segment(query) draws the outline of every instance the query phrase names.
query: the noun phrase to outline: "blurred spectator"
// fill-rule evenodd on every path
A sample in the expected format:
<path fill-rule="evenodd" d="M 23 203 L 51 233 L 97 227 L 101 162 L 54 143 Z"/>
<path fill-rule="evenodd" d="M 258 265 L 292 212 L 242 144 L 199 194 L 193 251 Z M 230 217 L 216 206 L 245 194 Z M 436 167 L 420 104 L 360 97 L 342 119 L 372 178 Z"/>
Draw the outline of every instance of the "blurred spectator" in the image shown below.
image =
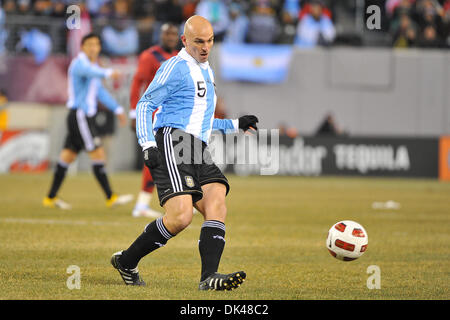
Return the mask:
<path fill-rule="evenodd" d="M 298 18 L 300 10 L 300 1 L 298 0 L 284 0 L 283 7 L 283 12 L 287 15 L 294 21 L 296 21 Z"/>
<path fill-rule="evenodd" d="M 314 1 L 308 0 L 301 8 L 298 15 L 298 20 L 302 20 L 306 15 L 311 14 L 312 8 L 314 5 Z M 331 19 L 332 19 L 332 13 L 324 4 L 324 2 L 320 1 L 320 2 L 322 5 L 322 14 L 326 16 Z"/>
<path fill-rule="evenodd" d="M 407 14 L 403 14 L 399 19 L 398 23 L 391 25 L 391 32 L 393 36 L 393 47 L 398 48 L 406 48 L 414 46 L 416 41 L 416 36 L 417 32 L 414 23 Z"/>
<path fill-rule="evenodd" d="M 247 35 L 249 20 L 243 9 L 241 4 L 237 2 L 233 2 L 230 6 L 230 22 L 223 42 L 230 43 L 244 43 Z"/>
<path fill-rule="evenodd" d="M 330 45 L 336 37 L 336 31 L 332 21 L 329 16 L 324 13 L 324 8 L 322 0 L 310 0 L 310 12 L 305 15 L 298 24 L 295 42 L 296 45 L 303 48 L 310 48 L 319 45 Z"/>
<path fill-rule="evenodd" d="M 280 25 L 276 15 L 275 8 L 270 1 L 257 0 L 252 6 L 249 18 L 249 25 L 248 34 L 247 38 L 249 43 L 272 43 L 276 42 L 280 34 Z"/>
<path fill-rule="evenodd" d="M 114 17 L 113 10 L 114 12 L 112 3 L 108 2 L 104 2 L 95 14 L 95 24 L 100 28 L 102 28 L 109 24 L 110 22 Z M 87 9 L 86 8 L 86 13 L 90 16 Z"/>
<path fill-rule="evenodd" d="M 429 26 L 433 26 L 438 41 L 447 38 L 447 23 L 445 14 L 443 9 L 441 5 L 435 0 L 417 0 L 417 15 L 418 23 L 422 32 L 425 32 L 426 27 L 428 30 L 429 36 L 431 36 L 432 31 L 430 31 Z"/>
<path fill-rule="evenodd" d="M 439 48 L 445 45 L 445 41 L 449 35 L 450 19 L 446 13 L 447 4 L 450 8 L 450 1 L 446 0 L 388 0 L 386 3 L 386 8 L 391 20 L 391 33 L 393 36 L 393 41 L 394 47 L 410 47 L 414 45 L 424 48 Z"/>
<path fill-rule="evenodd" d="M 51 16 L 57 18 L 65 18 L 66 14 L 66 5 L 61 1 L 53 1 L 52 3 L 52 7 Z"/>
<path fill-rule="evenodd" d="M 386 3 L 385 8 L 386 6 L 386 12 L 391 19 L 395 19 L 395 16 L 399 16 L 401 14 L 405 13 L 409 15 L 411 15 L 414 3 L 417 1 L 415 0 L 387 0 Z"/>
<path fill-rule="evenodd" d="M 446 19 L 450 18 L 450 0 L 446 0 L 443 5 L 444 15 L 445 13 Z"/>
<path fill-rule="evenodd" d="M 280 137 L 285 136 L 292 138 L 296 138 L 298 135 L 298 131 L 296 128 L 292 127 L 288 127 L 286 123 L 283 122 L 279 124 L 278 128 Z"/>
<path fill-rule="evenodd" d="M 102 31 L 101 35 L 104 49 L 106 53 L 115 56 L 123 56 L 136 54 L 138 50 L 139 44 L 139 38 L 138 33 L 136 27 L 124 21 L 117 21 L 113 25 L 105 27 Z"/>
<path fill-rule="evenodd" d="M 193 15 L 195 15 L 197 4 L 198 6 L 199 0 L 185 0 L 183 6 L 183 20 L 186 20 Z"/>
<path fill-rule="evenodd" d="M 154 10 L 153 1 L 134 1 L 132 9 L 133 16 L 136 20 L 136 24 L 138 32 L 139 38 L 139 46 L 138 53 L 140 53 L 146 49 L 154 43 L 153 38 L 153 30 L 155 22 Z"/>
<path fill-rule="evenodd" d="M 225 35 L 230 22 L 229 12 L 227 5 L 223 1 L 219 0 L 201 0 L 198 4 L 196 8 L 196 14 L 201 16 L 205 18 L 210 21 L 213 27 L 214 31 L 214 37 L 215 41 L 222 41 Z"/>
<path fill-rule="evenodd" d="M 296 30 L 296 26 L 298 21 L 300 10 L 299 0 L 285 0 L 281 9 L 281 18 L 282 32 L 280 40 L 281 43 L 293 43 L 295 36 Z"/>
<path fill-rule="evenodd" d="M 445 38 L 448 46 L 450 43 L 450 0 L 446 0 L 443 4 L 441 14 L 442 14 L 442 18 L 446 28 L 446 30 Z"/>
<path fill-rule="evenodd" d="M 386 13 L 390 16 L 392 16 L 394 11 L 395 7 L 399 4 L 400 0 L 387 0 L 385 4 Z"/>
<path fill-rule="evenodd" d="M 66 52 L 70 55 L 77 54 L 81 36 L 93 30 L 101 34 L 103 39 L 105 52 L 112 55 L 121 55 L 138 54 L 140 50 L 159 42 L 159 27 L 166 22 L 171 22 L 180 26 L 181 33 L 185 21 L 194 14 L 199 14 L 210 20 L 213 25 L 217 42 L 224 41 L 231 43 L 278 43 L 293 44 L 305 48 L 333 44 L 362 45 L 363 43 L 385 45 L 390 42 L 394 48 L 407 48 L 417 46 L 428 48 L 442 47 L 450 44 L 450 0 L 366 0 L 365 5 L 374 4 L 382 8 L 382 27 L 375 33 L 361 34 L 360 30 L 353 30 L 358 13 L 357 0 L 155 0 L 2 0 L 2 5 L 5 24 L 0 26 L 0 49 L 13 51 L 23 28 L 38 27 L 39 31 L 51 35 L 54 52 Z M 81 9 L 81 30 L 62 27 L 62 21 L 69 16 L 65 11 L 69 5 L 78 5 Z M 13 15 L 27 16 L 21 24 L 21 18 Z M 68 39 L 66 49 L 61 39 Z M 341 30 L 337 38 L 336 29 Z"/>
<path fill-rule="evenodd" d="M 401 31 L 400 28 L 402 25 L 404 30 L 407 24 L 408 24 L 415 29 L 418 29 L 416 13 L 415 6 L 415 0 L 399 0 L 392 4 L 391 2 L 388 15 L 389 19 L 389 31 L 391 34 L 394 44 L 398 35 L 403 40 L 403 34 L 397 34 L 397 32 Z M 400 46 L 406 47 L 402 42 Z M 407 21 L 406 17 L 408 17 L 409 23 Z M 410 36 L 413 34 L 410 30 Z"/>
<path fill-rule="evenodd" d="M 8 35 L 8 33 L 4 26 L 5 22 L 5 13 L 3 9 L 3 8 L 0 7 L 0 56 L 4 54 L 5 52 L 5 45 Z"/>
<path fill-rule="evenodd" d="M 52 2 L 49 0 L 35 0 L 33 7 L 34 15 L 39 16 L 51 16 L 53 10 L 52 6 Z"/>
<path fill-rule="evenodd" d="M 183 8 L 181 4 L 180 5 L 180 0 L 155 0 L 155 16 L 156 20 L 163 23 L 170 22 L 174 24 L 179 25 L 183 22 Z M 157 32 L 159 33 L 160 29 L 158 28 Z"/>
<path fill-rule="evenodd" d="M 87 10 L 92 17 L 97 17 L 97 15 L 101 14 L 101 10 L 104 6 L 109 4 L 112 1 L 110 0 L 85 0 Z"/>
<path fill-rule="evenodd" d="M 316 132 L 316 135 L 324 135 L 333 136 L 342 135 L 343 133 L 337 126 L 334 117 L 331 113 L 328 113 L 325 117 L 321 124 L 319 126 Z"/>
<path fill-rule="evenodd" d="M 394 7 L 393 5 L 392 11 L 390 14 L 390 19 L 391 27 L 394 25 L 399 25 L 400 21 L 401 18 L 406 15 L 407 16 L 413 21 L 415 22 L 417 19 L 415 7 L 415 1 L 417 0 L 400 0 Z"/>
<path fill-rule="evenodd" d="M 101 34 L 104 49 L 107 54 L 118 56 L 123 56 L 135 54 L 138 52 L 139 42 L 139 35 L 135 23 L 130 18 L 128 14 L 128 4 L 126 0 L 116 0 L 114 3 L 114 17 L 111 24 L 104 27 Z"/>
<path fill-rule="evenodd" d="M 3 4 L 3 9 L 5 14 L 15 14 L 17 10 L 16 6 L 16 2 L 13 0 L 7 0 L 2 2 Z"/>
<path fill-rule="evenodd" d="M 25 15 L 33 15 L 33 13 L 31 9 L 31 1 L 29 0 L 19 0 L 17 3 L 17 7 L 16 14 Z"/>
<path fill-rule="evenodd" d="M 174 24 L 179 25 L 183 23 L 183 8 L 179 0 L 155 0 L 155 6 L 154 10 L 155 14 L 155 22 L 153 25 L 152 43 L 159 43 L 160 31 L 161 27 L 164 23 L 169 22 Z"/>
<path fill-rule="evenodd" d="M 442 40 L 438 37 L 437 32 L 434 26 L 430 24 L 430 25 L 426 26 L 421 34 L 418 39 L 417 46 L 423 48 L 444 48 L 445 44 L 443 40 Z"/>

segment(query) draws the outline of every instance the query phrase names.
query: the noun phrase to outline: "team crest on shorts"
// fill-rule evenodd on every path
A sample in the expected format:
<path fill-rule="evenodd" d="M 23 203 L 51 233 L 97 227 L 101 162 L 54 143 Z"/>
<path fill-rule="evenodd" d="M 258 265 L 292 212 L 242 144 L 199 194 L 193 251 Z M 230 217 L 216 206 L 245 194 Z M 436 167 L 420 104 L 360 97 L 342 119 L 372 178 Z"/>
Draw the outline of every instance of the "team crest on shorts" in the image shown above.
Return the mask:
<path fill-rule="evenodd" d="M 191 188 L 195 186 L 194 181 L 192 176 L 185 176 L 186 185 Z"/>

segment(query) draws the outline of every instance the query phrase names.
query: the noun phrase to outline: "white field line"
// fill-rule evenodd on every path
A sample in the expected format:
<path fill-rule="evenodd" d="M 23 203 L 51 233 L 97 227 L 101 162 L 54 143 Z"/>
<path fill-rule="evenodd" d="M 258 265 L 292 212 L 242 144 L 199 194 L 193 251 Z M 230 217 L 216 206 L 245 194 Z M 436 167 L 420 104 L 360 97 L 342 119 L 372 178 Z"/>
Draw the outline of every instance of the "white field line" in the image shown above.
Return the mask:
<path fill-rule="evenodd" d="M 8 223 L 31 224 L 36 224 L 59 225 L 78 225 L 82 226 L 84 225 L 105 226 L 123 226 L 125 223 L 115 222 L 95 221 L 73 220 L 66 220 L 46 219 L 42 219 L 20 218 L 4 218 L 0 219 L 0 223 Z"/>
<path fill-rule="evenodd" d="M 58 225 L 89 226 L 87 225 L 96 226 L 109 226 L 122 227 L 126 225 L 135 225 L 135 223 L 128 222 L 118 222 L 96 221 L 74 220 L 67 220 L 45 219 L 18 218 L 0 218 L 0 223 L 30 224 Z M 186 229 L 201 229 L 201 226 L 196 226 L 192 225 L 187 226 Z M 135 219 L 135 222 L 146 222 L 145 224 L 152 220 L 139 219 Z"/>

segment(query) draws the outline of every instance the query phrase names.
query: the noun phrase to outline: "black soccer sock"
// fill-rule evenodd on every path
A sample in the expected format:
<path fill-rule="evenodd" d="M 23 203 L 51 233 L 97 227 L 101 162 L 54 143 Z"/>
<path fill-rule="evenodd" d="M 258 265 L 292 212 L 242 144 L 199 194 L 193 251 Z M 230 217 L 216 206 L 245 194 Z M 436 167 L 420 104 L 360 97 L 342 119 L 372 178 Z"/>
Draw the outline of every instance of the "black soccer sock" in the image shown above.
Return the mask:
<path fill-rule="evenodd" d="M 59 190 L 65 177 L 68 168 L 68 164 L 62 161 L 59 161 L 56 166 L 54 173 L 52 184 L 49 192 L 48 195 L 49 198 L 54 198 Z"/>
<path fill-rule="evenodd" d="M 222 222 L 214 220 L 208 220 L 203 223 L 201 230 L 199 244 L 199 252 L 200 252 L 202 268 L 201 273 L 201 277 L 200 281 L 204 280 L 213 273 L 217 272 L 222 253 L 224 249 L 225 243 L 225 226 Z"/>
<path fill-rule="evenodd" d="M 96 178 L 104 192 L 108 200 L 109 199 L 110 199 L 112 195 L 112 191 L 106 173 L 103 162 L 94 162 L 92 166 Z"/>
<path fill-rule="evenodd" d="M 148 224 L 145 228 L 143 233 L 136 239 L 128 249 L 123 251 L 119 261 L 122 266 L 127 269 L 132 269 L 136 267 L 141 259 L 148 254 L 157 249 L 165 245 L 169 239 L 174 236 L 167 230 L 163 223 L 162 217 Z"/>

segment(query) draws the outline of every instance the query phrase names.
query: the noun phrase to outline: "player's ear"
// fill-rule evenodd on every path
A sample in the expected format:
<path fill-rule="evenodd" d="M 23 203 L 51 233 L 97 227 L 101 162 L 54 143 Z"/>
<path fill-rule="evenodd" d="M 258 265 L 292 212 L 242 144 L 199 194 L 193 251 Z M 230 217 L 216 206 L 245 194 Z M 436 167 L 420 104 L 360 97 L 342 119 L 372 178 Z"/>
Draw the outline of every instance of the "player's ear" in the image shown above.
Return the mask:
<path fill-rule="evenodd" d="M 182 37 L 180 37 L 182 42 L 185 47 L 186 47 L 186 37 L 183 33 L 183 35 L 180 36 Z"/>

